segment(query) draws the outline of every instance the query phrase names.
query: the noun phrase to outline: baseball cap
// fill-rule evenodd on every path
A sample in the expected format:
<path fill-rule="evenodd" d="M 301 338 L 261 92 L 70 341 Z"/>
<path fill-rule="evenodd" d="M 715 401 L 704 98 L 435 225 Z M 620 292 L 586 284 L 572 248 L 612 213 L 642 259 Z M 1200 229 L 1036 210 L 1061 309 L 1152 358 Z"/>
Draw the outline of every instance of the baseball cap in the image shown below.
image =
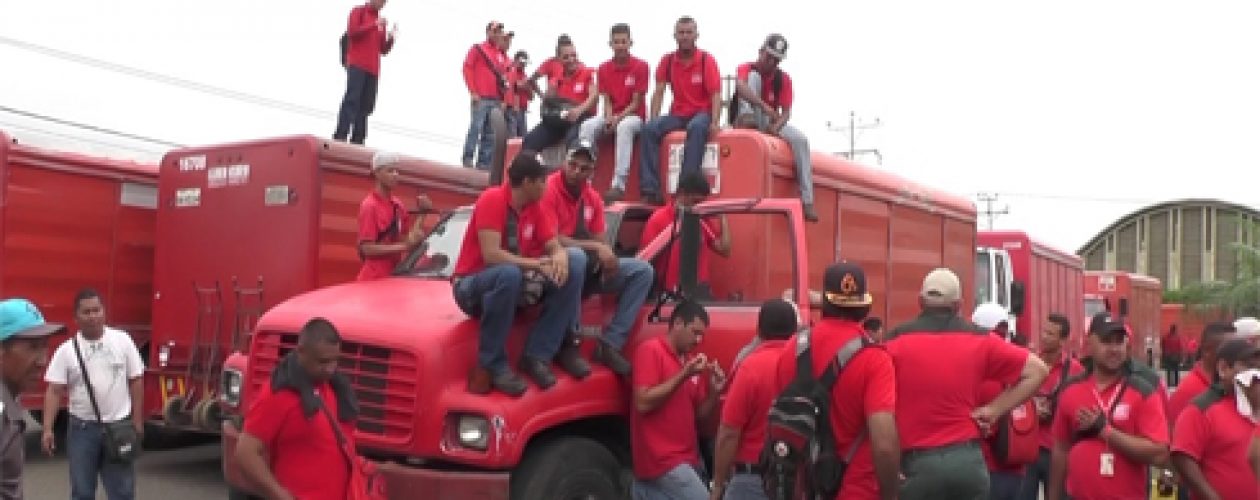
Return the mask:
<path fill-rule="evenodd" d="M 920 295 L 928 304 L 937 306 L 948 305 L 958 302 L 961 297 L 961 286 L 957 275 L 952 271 L 946 268 L 937 268 L 927 274 L 923 282 Z"/>
<path fill-rule="evenodd" d="M 866 276 L 860 266 L 847 262 L 841 262 L 830 265 L 824 272 L 824 296 L 825 302 L 838 307 L 856 307 L 869 306 L 873 301 L 872 295 L 868 292 Z"/>
<path fill-rule="evenodd" d="M 587 139 L 583 139 L 578 142 L 569 152 L 568 156 L 571 160 L 576 154 L 585 153 L 593 162 L 597 157 L 597 149 L 593 143 Z"/>
<path fill-rule="evenodd" d="M 782 35 L 775 33 L 768 36 L 763 45 L 763 49 L 765 50 L 771 55 L 780 60 L 785 59 L 788 45 L 787 41 Z"/>
<path fill-rule="evenodd" d="M 65 330 L 64 324 L 47 323 L 38 308 L 27 299 L 14 298 L 0 301 L 0 341 L 15 337 L 20 338 L 37 338 L 47 336 Z"/>
<path fill-rule="evenodd" d="M 977 307 L 973 313 L 972 318 L 972 322 L 983 328 L 991 330 L 995 328 L 999 323 L 1009 320 L 1007 310 L 999 304 L 995 303 L 984 303 Z"/>
<path fill-rule="evenodd" d="M 514 55 L 514 61 L 521 63 L 525 65 L 528 65 L 530 61 L 527 51 L 523 50 L 518 50 Z"/>
<path fill-rule="evenodd" d="M 758 332 L 763 332 L 773 334 L 791 333 L 797 330 L 797 310 L 793 304 L 783 299 L 776 298 L 765 301 L 759 310 L 758 323 Z"/>
<path fill-rule="evenodd" d="M 382 151 L 378 151 L 373 156 L 371 162 L 371 171 L 375 172 L 378 169 L 394 165 L 400 162 L 401 158 L 396 154 Z"/>
<path fill-rule="evenodd" d="M 1109 317 L 1107 318 L 1097 318 L 1090 324 L 1090 334 L 1097 336 L 1109 336 L 1113 334 L 1120 334 L 1126 337 L 1130 335 L 1130 329 L 1121 321 Z"/>
<path fill-rule="evenodd" d="M 1260 354 L 1260 348 L 1253 344 L 1249 339 L 1237 338 L 1233 338 L 1223 342 L 1217 351 L 1218 360 L 1222 360 L 1231 364 L 1249 359 Z"/>

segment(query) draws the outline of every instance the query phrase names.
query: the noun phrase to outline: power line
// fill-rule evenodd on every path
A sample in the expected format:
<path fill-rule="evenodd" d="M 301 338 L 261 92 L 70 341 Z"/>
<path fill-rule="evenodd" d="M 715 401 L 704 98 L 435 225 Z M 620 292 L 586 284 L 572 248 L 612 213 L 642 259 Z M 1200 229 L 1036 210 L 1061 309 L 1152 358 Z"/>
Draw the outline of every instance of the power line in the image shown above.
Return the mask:
<path fill-rule="evenodd" d="M 136 135 L 111 129 L 95 126 L 48 116 L 28 111 L 17 109 L 2 105 L 0 105 L 0 111 L 29 118 L 92 131 L 105 134 L 172 148 L 181 148 L 185 145 L 149 137 Z"/>
<path fill-rule="evenodd" d="M 1154 199 L 1128 198 L 1101 197 L 1097 196 L 1069 195 L 1038 193 L 1015 192 L 990 192 L 987 194 L 1017 198 L 1042 199 L 1053 200 L 1110 203 L 1133 204 L 1151 204 L 1162 203 L 1168 201 L 1167 199 L 1158 200 Z M 977 193 L 977 196 L 983 195 L 987 193 Z"/>
<path fill-rule="evenodd" d="M 106 147 L 122 149 L 160 156 L 166 152 L 138 147 L 125 145 L 114 142 L 104 141 L 82 136 L 77 136 L 51 131 L 43 128 L 3 121 L 0 121 L 0 126 L 11 128 L 25 130 L 34 133 L 93 144 Z"/>
<path fill-rule="evenodd" d="M 979 201 L 985 204 L 985 209 L 978 214 L 985 217 L 987 217 L 988 229 L 992 230 L 994 226 L 994 218 L 998 215 L 1005 215 L 1009 214 L 1009 206 L 994 210 L 993 205 L 997 200 L 999 196 L 995 193 L 979 193 L 977 197 Z"/>

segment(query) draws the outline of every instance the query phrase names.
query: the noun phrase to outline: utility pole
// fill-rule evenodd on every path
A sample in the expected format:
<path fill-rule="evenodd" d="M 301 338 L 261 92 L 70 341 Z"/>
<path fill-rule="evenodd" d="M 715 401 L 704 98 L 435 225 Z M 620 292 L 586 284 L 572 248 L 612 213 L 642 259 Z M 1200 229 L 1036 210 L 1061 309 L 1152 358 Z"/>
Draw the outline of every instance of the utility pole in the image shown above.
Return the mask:
<path fill-rule="evenodd" d="M 830 121 L 826 122 L 828 130 L 834 132 L 847 132 L 849 136 L 849 147 L 847 152 L 840 152 L 836 154 L 844 157 L 849 160 L 853 161 L 858 154 L 875 154 L 878 164 L 882 164 L 882 154 L 877 148 L 867 149 L 857 149 L 857 137 L 859 128 L 863 130 L 878 128 L 881 124 L 880 118 L 876 117 L 873 121 L 862 123 L 857 119 L 855 112 L 850 111 L 849 121 L 847 126 L 836 126 Z"/>
<path fill-rule="evenodd" d="M 994 204 L 998 199 L 997 193 L 978 193 L 977 197 L 979 201 L 985 205 L 985 209 L 979 212 L 981 216 L 987 217 L 988 229 L 992 230 L 994 226 L 994 220 L 995 216 L 1009 214 L 1009 206 L 1005 206 L 1000 209 L 994 209 Z"/>

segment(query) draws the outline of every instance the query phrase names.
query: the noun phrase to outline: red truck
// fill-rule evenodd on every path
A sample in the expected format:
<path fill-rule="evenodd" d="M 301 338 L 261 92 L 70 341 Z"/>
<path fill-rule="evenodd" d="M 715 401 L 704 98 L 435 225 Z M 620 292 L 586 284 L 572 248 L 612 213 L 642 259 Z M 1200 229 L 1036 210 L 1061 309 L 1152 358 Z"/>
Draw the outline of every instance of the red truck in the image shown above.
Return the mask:
<path fill-rule="evenodd" d="M 128 331 L 141 349 L 147 347 L 150 325 L 157 175 L 156 165 L 122 161 L 26 146 L 0 132 L 0 275 L 0 294 L 6 297 L 23 296 L 37 305 L 49 321 L 74 326 L 73 296 L 78 289 L 89 286 L 97 289 L 104 299 L 111 325 Z M 42 382 L 22 396 L 25 407 L 42 409 L 44 386 Z M 64 335 L 49 340 L 54 347 L 69 337 Z"/>
<path fill-rule="evenodd" d="M 1036 349 L 1050 313 L 1059 313 L 1067 316 L 1074 325 L 1067 351 L 1080 353 L 1085 326 L 1076 319 L 1083 317 L 1082 289 L 1083 261 L 1077 256 L 1063 252 L 1031 238 L 1028 234 L 1020 231 L 978 231 L 977 236 L 977 302 L 994 302 L 1006 307 L 1012 317 L 1015 334 L 1028 340 L 1030 348 Z"/>
<path fill-rule="evenodd" d="M 145 397 L 146 416 L 170 430 L 219 431 L 220 397 L 239 388 L 219 380 L 224 358 L 243 347 L 254 322 L 267 309 L 291 297 L 316 288 L 354 280 L 361 264 L 357 252 L 357 218 L 360 202 L 375 186 L 368 170 L 373 150 L 304 135 L 175 150 L 166 154 L 161 163 L 156 254 L 154 259 L 153 342 L 156 347 L 148 361 L 150 379 Z M 471 203 L 485 186 L 485 173 L 405 157 L 400 165 L 402 180 L 394 194 L 411 206 L 419 193 L 427 194 L 436 210 L 450 209 Z"/>
<path fill-rule="evenodd" d="M 1154 359 L 1158 360 L 1160 355 L 1162 288 L 1161 282 L 1155 277 L 1119 271 L 1087 271 L 1084 276 L 1083 286 L 1085 315 L 1088 318 L 1100 312 L 1109 312 L 1123 319 L 1132 329 L 1133 337 L 1130 341 L 1131 355 L 1143 360 L 1147 359 L 1146 349 L 1150 348 Z"/>
<path fill-rule="evenodd" d="M 468 376 L 475 359 L 478 323 L 460 311 L 451 297 L 450 274 L 471 212 L 466 208 L 451 213 L 426 243 L 389 278 L 327 287 L 290 298 L 269 310 L 256 325 L 248 352 L 227 361 L 224 380 L 241 380 L 242 389 L 226 403 L 233 416 L 223 421 L 223 468 L 234 496 L 255 490 L 239 472 L 232 452 L 243 422 L 239 410 L 248 406 L 278 360 L 294 347 L 301 325 L 315 315 L 334 322 L 344 337 L 341 368 L 354 382 L 362 407 L 356 435 L 361 453 L 382 463 L 394 498 L 410 498 L 423 491 L 426 498 L 463 499 L 621 498 L 626 494 L 625 474 L 630 462 L 629 385 L 602 367 L 581 382 L 560 373 L 557 384 L 543 393 L 534 389 L 518 400 L 500 394 L 476 395 L 467 391 Z M 923 276 L 935 266 L 954 268 L 969 289 L 974 277 L 975 209 L 969 200 L 934 191 L 889 174 L 819 154 L 813 156 L 820 222 L 807 224 L 802 218 L 787 146 L 778 139 L 747 131 L 723 131 L 711 147 L 719 195 L 682 219 L 681 237 L 672 239 L 670 230 L 649 241 L 640 241 L 643 225 L 653 208 L 628 201 L 607 206 L 608 238 L 618 254 L 656 261 L 670 245 L 682 245 L 682 277 L 695 270 L 698 216 L 728 216 L 734 251 L 729 259 L 716 259 L 712 276 L 713 302 L 706 303 L 713 321 L 699 349 L 726 367 L 751 337 L 761 301 L 783 295 L 796 304 L 803 318 L 815 317 L 808 286 L 818 284 L 823 267 L 841 257 L 865 266 L 876 301 L 873 313 L 893 322 L 907 320 L 917 312 L 916 298 Z M 672 304 L 657 289 L 642 310 L 627 349 L 664 332 Z M 593 296 L 583 303 L 582 324 L 594 327 L 604 324 L 614 311 L 613 297 Z M 518 314 L 508 349 L 511 358 L 519 354 L 532 313 Z M 415 267 L 440 257 L 453 265 Z M 601 154 L 599 169 L 607 171 L 612 154 Z M 667 138 L 669 145 L 682 143 L 681 132 Z M 701 431 L 712 434 L 712 421 Z"/>

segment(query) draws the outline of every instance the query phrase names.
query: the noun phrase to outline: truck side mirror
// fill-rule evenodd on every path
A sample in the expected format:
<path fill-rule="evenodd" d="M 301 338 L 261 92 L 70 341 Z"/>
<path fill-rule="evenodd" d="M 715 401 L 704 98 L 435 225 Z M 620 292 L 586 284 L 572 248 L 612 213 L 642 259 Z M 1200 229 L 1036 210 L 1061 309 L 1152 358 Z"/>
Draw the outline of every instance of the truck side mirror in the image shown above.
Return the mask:
<path fill-rule="evenodd" d="M 1025 284 L 1021 281 L 1016 280 L 1011 282 L 1010 287 L 1010 313 L 1015 316 L 1021 316 L 1025 307 L 1026 295 Z"/>
<path fill-rule="evenodd" d="M 1119 317 L 1123 318 L 1127 317 L 1129 310 L 1129 304 L 1127 298 L 1121 297 L 1123 298 L 1119 298 L 1118 304 L 1119 310 Z"/>
<path fill-rule="evenodd" d="M 700 250 L 700 225 L 699 216 L 689 208 L 680 208 L 681 212 L 679 247 L 679 283 L 681 291 L 683 297 L 694 299 L 697 295 L 698 281 L 698 273 L 697 264 Z"/>

